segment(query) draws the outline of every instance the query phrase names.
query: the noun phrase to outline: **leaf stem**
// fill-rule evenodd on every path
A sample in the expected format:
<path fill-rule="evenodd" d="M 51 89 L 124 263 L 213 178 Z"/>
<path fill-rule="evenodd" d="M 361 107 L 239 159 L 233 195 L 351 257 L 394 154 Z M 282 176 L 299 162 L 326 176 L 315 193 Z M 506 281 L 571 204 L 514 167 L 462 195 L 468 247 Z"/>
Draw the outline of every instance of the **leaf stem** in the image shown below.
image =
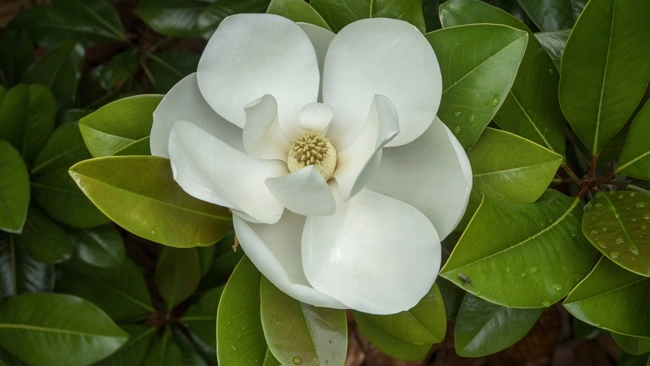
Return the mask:
<path fill-rule="evenodd" d="M 582 186 L 583 183 L 581 179 L 577 177 L 577 176 L 569 166 L 568 164 L 564 163 L 562 164 L 562 168 L 577 185 Z"/>

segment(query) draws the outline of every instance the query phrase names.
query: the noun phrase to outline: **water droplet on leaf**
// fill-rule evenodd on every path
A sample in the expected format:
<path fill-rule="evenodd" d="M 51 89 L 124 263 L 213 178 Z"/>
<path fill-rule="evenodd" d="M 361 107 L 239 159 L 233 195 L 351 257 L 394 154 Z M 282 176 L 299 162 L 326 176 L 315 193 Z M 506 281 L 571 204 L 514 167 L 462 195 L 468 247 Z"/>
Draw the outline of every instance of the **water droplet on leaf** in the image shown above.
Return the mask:
<path fill-rule="evenodd" d="M 646 220 L 650 220 L 650 213 L 646 213 L 643 215 L 643 219 Z"/>
<path fill-rule="evenodd" d="M 491 105 L 495 107 L 498 105 L 500 97 L 499 95 L 494 95 L 493 99 L 491 101 Z"/>
<path fill-rule="evenodd" d="M 453 113 L 454 117 L 458 118 L 462 115 L 461 111 L 456 111 Z"/>
<path fill-rule="evenodd" d="M 530 268 L 530 272 L 533 273 L 534 273 L 538 272 L 538 268 L 537 266 L 533 266 Z"/>
<path fill-rule="evenodd" d="M 454 133 L 457 135 L 459 135 L 462 131 L 462 127 L 460 125 L 456 125 L 454 129 Z"/>
<path fill-rule="evenodd" d="M 481 291 L 476 291 L 476 296 L 480 296 L 481 295 Z"/>
<path fill-rule="evenodd" d="M 618 258 L 620 255 L 620 253 L 615 251 L 611 252 L 610 253 L 610 257 L 614 259 Z"/>
<path fill-rule="evenodd" d="M 596 206 L 594 207 L 598 208 L 602 207 L 602 204 L 598 203 L 594 205 Z"/>
<path fill-rule="evenodd" d="M 644 208 L 648 205 L 644 202 L 639 202 L 635 204 L 635 207 L 638 208 Z"/>
<path fill-rule="evenodd" d="M 293 363 L 296 365 L 300 365 L 302 363 L 302 359 L 300 357 L 296 356 L 293 359 Z"/>
<path fill-rule="evenodd" d="M 563 286 L 559 284 L 554 284 L 553 286 L 557 291 L 561 291 L 563 288 Z"/>
<path fill-rule="evenodd" d="M 521 277 L 526 277 L 526 272 L 523 271 L 520 273 Z"/>
<path fill-rule="evenodd" d="M 633 245 L 631 245 L 627 247 L 627 250 L 632 253 L 636 255 L 640 254 L 639 253 L 639 250 L 637 246 Z"/>
<path fill-rule="evenodd" d="M 474 124 L 475 120 L 474 121 L 475 117 L 473 113 L 471 113 L 466 117 L 467 121 L 471 124 Z"/>
<path fill-rule="evenodd" d="M 550 69 L 548 70 L 549 74 L 553 75 L 554 74 L 554 70 L 552 69 Z"/>
<path fill-rule="evenodd" d="M 546 307 L 550 306 L 550 302 L 548 300 L 544 300 L 542 303 L 543 306 Z"/>
<path fill-rule="evenodd" d="M 633 197 L 637 194 L 635 192 L 631 192 L 629 195 L 631 197 Z"/>
<path fill-rule="evenodd" d="M 624 239 L 619 237 L 620 238 L 616 238 L 615 241 L 615 243 L 619 245 L 624 243 Z"/>
<path fill-rule="evenodd" d="M 602 248 L 607 248 L 606 243 L 603 241 L 598 241 L 597 244 L 599 246 Z"/>
<path fill-rule="evenodd" d="M 511 272 L 511 267 L 506 267 L 506 272 Z"/>
<path fill-rule="evenodd" d="M 598 234 L 598 230 L 594 230 L 596 229 L 590 231 L 591 236 L 592 235 L 594 235 Z"/>

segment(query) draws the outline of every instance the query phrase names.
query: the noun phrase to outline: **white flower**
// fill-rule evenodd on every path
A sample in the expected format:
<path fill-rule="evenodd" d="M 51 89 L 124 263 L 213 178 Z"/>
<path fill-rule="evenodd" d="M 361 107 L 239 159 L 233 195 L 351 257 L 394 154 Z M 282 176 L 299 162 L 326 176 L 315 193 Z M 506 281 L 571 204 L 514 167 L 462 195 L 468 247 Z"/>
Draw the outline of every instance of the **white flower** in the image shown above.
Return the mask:
<path fill-rule="evenodd" d="M 470 166 L 465 152 L 448 128 L 436 117 L 442 90 L 439 66 L 430 44 L 413 25 L 394 19 L 365 19 L 348 25 L 336 35 L 311 24 L 297 24 L 282 17 L 266 14 L 249 14 L 227 17 L 211 38 L 201 58 L 197 72 L 178 82 L 155 111 L 151 139 L 151 154 L 170 158 L 175 180 L 191 196 L 232 209 L 235 230 L 244 251 L 261 272 L 282 291 L 303 302 L 318 306 L 355 309 L 367 313 L 388 314 L 410 309 L 429 291 L 439 271 L 441 256 L 440 241 L 456 227 L 466 208 L 472 181 Z"/>

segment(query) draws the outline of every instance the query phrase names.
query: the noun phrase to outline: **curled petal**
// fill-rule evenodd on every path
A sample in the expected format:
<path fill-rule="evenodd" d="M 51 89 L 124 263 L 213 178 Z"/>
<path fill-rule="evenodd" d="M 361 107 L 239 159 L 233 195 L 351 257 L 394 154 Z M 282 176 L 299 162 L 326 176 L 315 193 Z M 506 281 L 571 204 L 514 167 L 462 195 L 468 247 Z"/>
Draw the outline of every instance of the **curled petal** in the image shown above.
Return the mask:
<path fill-rule="evenodd" d="M 268 93 L 277 99 L 280 125 L 290 139 L 297 134 L 298 125 L 297 117 L 303 105 L 317 101 L 319 86 L 319 71 L 314 47 L 303 30 L 293 22 L 283 17 L 267 14 L 237 14 L 224 19 L 209 41 L 200 59 L 197 74 L 198 84 L 202 94 L 209 105 L 224 118 L 242 128 L 245 124 L 244 106 Z"/>
<path fill-rule="evenodd" d="M 289 149 L 289 143 L 286 139 L 280 127 L 278 120 L 278 107 L 276 99 L 270 95 L 264 95 L 263 97 L 247 105 L 245 109 L 246 119 L 246 123 L 243 133 L 243 144 L 249 156 L 262 159 L 275 159 L 282 160 L 286 162 Z"/>
<path fill-rule="evenodd" d="M 341 30 L 330 44 L 325 61 L 323 80 L 323 102 L 337 110 L 329 132 L 337 143 L 336 148 L 341 149 L 349 145 L 362 130 L 364 118 L 375 94 L 384 95 L 392 101 L 398 113 L 400 122 L 400 134 L 386 146 L 399 146 L 413 141 L 427 129 L 433 120 L 439 107 L 442 90 L 442 80 L 438 62 L 430 44 L 414 26 L 399 20 L 379 18 L 361 20 L 350 24 Z"/>
<path fill-rule="evenodd" d="M 313 289 L 305 277 L 302 264 L 301 253 L 301 238 L 305 217 L 286 211 L 281 219 L 275 224 L 271 225 L 250 223 L 233 214 L 234 228 L 241 246 L 247 255 L 264 276 L 282 291 L 302 302 L 317 306 L 342 309 L 347 307 L 338 301 L 320 292 Z"/>
<path fill-rule="evenodd" d="M 310 103 L 303 107 L 299 115 L 299 125 L 301 129 L 308 131 L 314 131 L 319 132 L 324 135 L 327 131 L 327 129 L 334 115 L 334 111 L 332 107 L 322 103 Z"/>
<path fill-rule="evenodd" d="M 426 215 L 432 221 L 442 240 L 454 230 L 465 212 L 472 186 L 472 176 L 471 167 L 467 156 L 459 142 L 441 120 L 436 118 L 428 130 L 414 142 L 404 146 L 384 149 L 380 166 L 367 188 L 410 204 Z"/>
<path fill-rule="evenodd" d="M 336 170 L 334 174 L 344 200 L 348 200 L 362 189 L 372 177 L 378 166 L 381 159 L 381 149 L 399 133 L 399 124 L 397 114 L 393 105 L 385 96 L 376 95 L 371 106 L 365 125 L 357 139 L 345 149 L 337 154 L 338 161 Z"/>
<path fill-rule="evenodd" d="M 293 173 L 275 178 L 270 178 L 266 180 L 266 184 L 271 193 L 291 211 L 301 215 L 309 216 L 332 215 L 336 209 L 334 197 L 330 188 L 319 172 L 311 165 Z"/>
<path fill-rule="evenodd" d="M 280 176 L 287 173 L 286 164 L 280 161 L 255 159 L 231 147 L 219 139 L 207 133 L 198 127 L 186 121 L 179 121 L 173 125 L 169 140 L 169 153 L 175 180 L 187 193 L 199 199 L 240 211 L 257 221 L 265 223 L 276 223 L 280 218 L 285 207 L 269 192 L 264 182 L 268 178 Z"/>
<path fill-rule="evenodd" d="M 338 300 L 352 309 L 373 314 L 391 314 L 410 309 L 429 291 L 435 280 L 440 266 L 441 254 L 440 243 L 435 228 L 425 216 L 410 205 L 368 190 L 363 190 L 346 204 L 339 200 L 336 212 L 333 216 L 308 217 L 303 231 L 302 255 L 305 274 L 313 288 Z"/>
<path fill-rule="evenodd" d="M 205 101 L 198 88 L 196 77 L 196 73 L 192 73 L 181 80 L 167 93 L 153 114 L 153 124 L 150 135 L 150 147 L 152 155 L 169 158 L 168 149 L 168 142 L 173 123 L 181 120 L 188 121 L 198 126 L 209 133 L 227 143 L 233 148 L 243 151 L 242 138 L 242 130 L 219 116 Z"/>
<path fill-rule="evenodd" d="M 309 23 L 297 23 L 307 35 L 312 43 L 316 53 L 320 74 L 320 80 L 322 80 L 324 66 L 324 62 L 328 47 L 336 34 L 328 30 Z M 318 97 L 318 101 L 322 101 L 322 85 L 320 85 Z"/>

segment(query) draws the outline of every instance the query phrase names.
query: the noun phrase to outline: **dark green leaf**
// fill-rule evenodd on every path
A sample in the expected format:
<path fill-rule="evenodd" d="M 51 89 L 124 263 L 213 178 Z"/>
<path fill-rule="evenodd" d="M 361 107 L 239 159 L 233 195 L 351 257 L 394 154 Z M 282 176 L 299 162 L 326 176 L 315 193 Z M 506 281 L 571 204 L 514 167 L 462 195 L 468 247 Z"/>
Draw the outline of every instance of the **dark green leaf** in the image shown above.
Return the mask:
<path fill-rule="evenodd" d="M 130 324 L 119 325 L 124 330 L 129 333 L 129 340 L 116 352 L 98 363 L 94 364 L 94 366 L 114 366 L 137 365 L 141 365 L 146 355 L 155 332 L 155 328 L 140 325 Z"/>
<path fill-rule="evenodd" d="M 4 349 L 0 348 L 0 365 L 3 366 L 27 366 L 27 365 L 4 350 Z"/>
<path fill-rule="evenodd" d="M 139 56 L 136 50 L 129 50 L 118 54 L 105 63 L 95 67 L 88 72 L 84 74 L 80 81 L 79 88 L 79 104 L 86 107 L 93 106 L 104 102 L 121 88 L 133 75 L 137 70 L 140 64 Z"/>
<path fill-rule="evenodd" d="M 105 225 L 89 229 L 68 228 L 67 231 L 75 248 L 76 256 L 86 263 L 99 267 L 110 268 L 120 266 L 124 260 L 126 255 L 123 239 L 119 232 L 112 223 Z"/>
<path fill-rule="evenodd" d="M 200 17 L 205 9 L 208 5 L 204 2 L 192 0 L 179 1 L 175 0 L 142 0 L 138 4 L 134 11 L 136 15 L 142 19 L 148 26 L 157 32 L 166 36 L 172 37 L 189 38 L 202 36 L 206 30 L 201 28 L 198 23 Z"/>
<path fill-rule="evenodd" d="M 115 156 L 143 155 L 151 155 L 150 146 L 150 137 L 148 136 L 138 140 L 137 140 L 123 148 L 119 150 L 114 153 Z"/>
<path fill-rule="evenodd" d="M 201 266 L 197 248 L 182 248 L 164 247 L 159 258 L 154 277 L 155 282 L 162 297 L 166 301 L 168 309 L 171 309 L 192 295 L 198 286 L 201 278 Z"/>
<path fill-rule="evenodd" d="M 568 40 L 563 54 L 559 95 L 563 112 L 579 138 L 593 155 L 598 155 L 607 142 L 622 128 L 643 96 L 650 77 L 650 63 L 646 62 L 650 57 L 650 24 L 646 21 L 650 15 L 650 2 L 643 0 L 590 0 L 578 20 Z"/>
<path fill-rule="evenodd" d="M 209 37 L 212 33 L 225 18 L 231 15 L 242 13 L 265 13 L 271 0 L 249 0 L 245 1 L 237 0 L 220 0 L 214 2 L 208 6 L 198 19 L 198 26 L 203 32 L 203 37 Z"/>
<path fill-rule="evenodd" d="M 48 89 L 40 85 L 17 85 L 7 92 L 1 101 L 0 108 L 0 138 L 8 141 L 16 148 L 29 164 L 48 139 L 54 128 L 57 105 L 55 99 Z"/>
<path fill-rule="evenodd" d="M 433 31 L 442 28 L 439 18 L 439 6 L 447 0 L 422 0 L 423 15 L 425 20 L 426 28 L 426 32 Z"/>
<path fill-rule="evenodd" d="M 535 33 L 535 36 L 541 45 L 545 50 L 555 65 L 556 69 L 560 70 L 560 65 L 563 52 L 568 38 L 571 32 L 571 29 L 554 32 L 545 32 Z"/>
<path fill-rule="evenodd" d="M 107 38 L 111 38 L 115 40 L 125 40 L 124 32 L 119 15 L 109 0 L 52 0 L 53 5 L 57 8 L 70 14 L 77 22 L 83 22 L 87 24 L 83 29 L 86 33 L 95 33 Z"/>
<path fill-rule="evenodd" d="M 79 128 L 91 155 L 95 157 L 110 156 L 141 139 L 149 136 L 153 122 L 153 112 L 163 98 L 159 95 L 139 95 L 115 101 L 101 108 L 89 115 L 81 119 Z"/>
<path fill-rule="evenodd" d="M 24 294 L 5 301 L 0 309 L 0 345 L 26 362 L 37 365 L 87 365 L 102 359 L 114 352 L 128 339 L 128 334 L 121 330 L 104 312 L 88 301 L 73 296 L 58 294 Z M 43 304 L 47 304 L 47 311 L 44 310 Z"/>
<path fill-rule="evenodd" d="M 517 0 L 522 7 L 540 30 L 548 32 L 553 31 L 558 31 L 572 28 L 575 20 L 574 15 L 573 5 L 570 0 Z"/>
<path fill-rule="evenodd" d="M 200 269 L 201 277 L 205 276 L 209 271 L 211 267 L 214 260 L 215 254 L 215 245 L 209 245 L 211 246 L 198 247 L 197 250 L 199 257 Z"/>
<path fill-rule="evenodd" d="M 9 143 L 0 139 L 0 230 L 15 233 L 21 233 L 26 220 L 27 212 L 30 200 L 30 193 L 29 176 L 26 165 L 18 151 Z"/>
<path fill-rule="evenodd" d="M 80 187 L 96 206 L 114 222 L 137 235 L 162 244 L 177 247 L 187 247 L 211 245 L 223 237 L 232 228 L 232 218 L 227 209 L 193 198 L 183 191 L 173 179 L 168 159 L 150 156 L 127 156 L 125 157 L 110 157 L 88 160 L 77 164 L 70 169 L 70 173 Z"/>
<path fill-rule="evenodd" d="M 572 320 L 572 324 L 573 334 L 577 339 L 584 340 L 589 340 L 594 338 L 600 334 L 604 332 L 604 331 L 590 324 L 588 324 L 574 317 Z"/>
<path fill-rule="evenodd" d="M 458 355 L 464 357 L 480 357 L 496 353 L 514 344 L 526 335 L 543 312 L 543 308 L 537 309 L 516 309 L 500 306 L 481 299 L 471 294 L 467 294 L 462 304 L 456 321 L 455 336 L 455 348 Z"/>
<path fill-rule="evenodd" d="M 260 288 L 261 308 L 261 319 L 265 337 L 270 351 L 281 364 L 288 364 L 327 365 L 335 366 L 344 364 L 347 348 L 347 323 L 345 311 L 341 310 L 317 307 L 301 303 L 281 291 L 265 278 L 262 277 Z"/>
<path fill-rule="evenodd" d="M 52 292 L 54 289 L 54 284 L 55 274 L 53 265 L 45 264 L 37 261 L 25 254 L 15 244 L 15 236 L 0 232 L 0 296 L 10 297 L 19 294 L 27 292 Z"/>
<path fill-rule="evenodd" d="M 21 29 L 11 29 L 4 32 L 0 39 L 0 75 L 2 75 L 4 85 L 10 87 L 18 83 L 26 69 L 34 60 L 34 47 L 31 40 L 26 32 Z"/>
<path fill-rule="evenodd" d="M 557 93 L 559 77 L 552 62 L 530 30 L 516 18 L 501 10 L 479 1 L 471 0 L 454 0 L 441 5 L 440 17 L 444 27 L 476 23 L 490 23 L 506 25 L 527 32 L 529 36 L 526 50 L 513 85 L 494 118 L 498 125 L 505 130 L 512 132 L 560 154 L 564 154 L 565 146 L 565 122 L 559 104 Z"/>
<path fill-rule="evenodd" d="M 528 33 L 504 26 L 487 24 L 472 24 L 438 30 L 425 35 L 434 49 L 441 68 L 443 85 L 442 98 L 438 116 L 456 135 L 461 144 L 467 149 L 473 145 L 504 102 L 513 83 L 526 48 Z"/>
<path fill-rule="evenodd" d="M 382 18 L 392 18 L 406 21 L 417 27 L 421 32 L 425 32 L 425 24 L 422 11 L 422 2 L 418 0 L 406 0 L 397 2 L 389 0 L 377 0 L 368 2 L 364 0 L 349 0 L 345 1 L 331 0 L 312 0 L 310 3 L 323 17 L 333 31 L 337 33 L 345 26 L 355 21 L 362 19 L 379 17 Z"/>
<path fill-rule="evenodd" d="M 630 127 L 627 140 L 624 145 L 623 150 L 619 159 L 617 169 L 617 173 L 624 173 L 632 177 L 645 180 L 650 180 L 650 142 L 647 138 L 650 134 L 650 102 L 647 102 L 635 118 Z"/>
<path fill-rule="evenodd" d="M 157 54 L 152 54 L 149 56 L 151 60 L 151 75 L 155 83 L 152 88 L 152 92 L 156 93 L 165 94 L 177 83 L 186 76 L 197 70 L 200 55 L 194 52 L 180 50 L 178 51 L 172 50 L 161 52 Z"/>
<path fill-rule="evenodd" d="M 191 306 L 181 319 L 182 322 L 195 334 L 196 334 L 205 345 L 214 349 L 216 348 L 216 324 L 218 304 L 225 286 L 219 286 L 203 294 L 195 304 Z"/>
<path fill-rule="evenodd" d="M 616 364 L 618 366 L 647 366 L 650 361 L 648 354 L 638 356 L 630 355 L 624 352 L 623 351 Z"/>
<path fill-rule="evenodd" d="M 272 0 L 267 10 L 268 13 L 280 15 L 285 17 L 295 22 L 303 22 L 313 24 L 326 29 L 331 30 L 328 24 L 323 18 L 313 7 L 303 0 Z"/>
<path fill-rule="evenodd" d="M 454 320 L 457 318 L 460 307 L 465 296 L 466 292 L 451 282 L 441 277 L 436 278 L 436 283 L 440 290 L 447 318 Z"/>
<path fill-rule="evenodd" d="M 650 338 L 631 337 L 615 333 L 610 333 L 618 345 L 626 352 L 630 354 L 637 355 L 644 354 L 650 352 Z"/>
<path fill-rule="evenodd" d="M 162 337 L 155 341 L 147 353 L 147 357 L 142 364 L 142 366 L 208 366 L 205 362 L 195 350 L 191 348 L 182 335 L 173 334 L 167 330 Z"/>
<path fill-rule="evenodd" d="M 57 125 L 60 125 L 71 122 L 79 122 L 80 119 L 88 115 L 94 111 L 91 109 L 73 108 L 65 109 L 60 111 L 57 117 Z"/>
<path fill-rule="evenodd" d="M 527 308 L 547 307 L 563 298 L 584 277 L 591 267 L 596 252 L 580 232 L 582 210 L 579 199 L 567 197 L 556 191 L 547 190 L 536 204 L 507 203 L 486 197 L 483 201 L 449 259 L 441 271 L 441 275 L 467 291 L 490 302 L 508 307 Z M 460 274 L 471 279 L 472 284 L 467 283 Z"/>
<path fill-rule="evenodd" d="M 64 261 L 70 258 L 74 250 L 72 246 L 71 242 L 63 228 L 50 219 L 42 212 L 34 207 L 29 207 L 28 214 L 24 229 L 21 235 L 15 236 L 15 240 L 22 250 L 36 260 L 45 263 L 56 263 Z"/>
<path fill-rule="evenodd" d="M 42 174 L 47 173 L 57 168 L 63 168 L 68 169 L 77 162 L 91 158 L 91 156 L 86 147 L 80 132 L 78 123 L 66 123 L 57 128 L 40 151 L 34 160 L 30 174 Z"/>
<path fill-rule="evenodd" d="M 409 361 L 423 360 L 433 344 L 443 342 L 446 330 L 446 324 L 445 311 L 441 295 L 437 285 L 434 285 L 427 295 L 414 307 L 407 311 L 391 315 L 372 315 L 353 311 L 354 317 L 362 333 L 379 349 L 391 357 Z"/>

